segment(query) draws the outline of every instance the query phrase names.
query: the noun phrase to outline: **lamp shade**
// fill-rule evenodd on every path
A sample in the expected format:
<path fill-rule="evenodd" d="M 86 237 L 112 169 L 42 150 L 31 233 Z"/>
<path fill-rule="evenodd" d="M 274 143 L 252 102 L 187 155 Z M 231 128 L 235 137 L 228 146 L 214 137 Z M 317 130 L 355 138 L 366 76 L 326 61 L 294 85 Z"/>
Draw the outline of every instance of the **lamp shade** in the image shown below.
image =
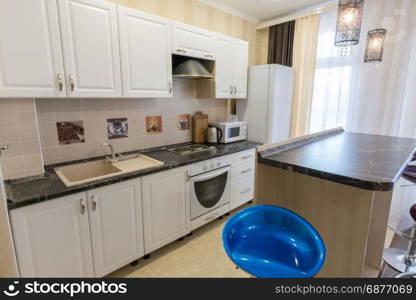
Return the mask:
<path fill-rule="evenodd" d="M 383 58 L 384 51 L 385 39 L 387 31 L 386 29 L 375 29 L 368 32 L 367 42 L 364 61 L 365 63 L 382 62 Z"/>
<path fill-rule="evenodd" d="M 335 41 L 335 46 L 342 47 L 346 47 L 356 45 L 359 43 L 361 30 L 362 18 L 363 14 L 364 0 L 340 0 L 338 10 L 337 26 L 336 30 Z"/>

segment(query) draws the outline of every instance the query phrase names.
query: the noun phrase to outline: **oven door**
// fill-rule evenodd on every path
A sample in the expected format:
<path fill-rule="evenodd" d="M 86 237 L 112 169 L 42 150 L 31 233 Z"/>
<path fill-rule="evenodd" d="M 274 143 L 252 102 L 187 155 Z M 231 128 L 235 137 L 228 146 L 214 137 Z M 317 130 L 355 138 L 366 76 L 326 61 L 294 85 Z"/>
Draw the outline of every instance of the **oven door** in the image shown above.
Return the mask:
<path fill-rule="evenodd" d="M 201 175 L 195 176 L 190 179 L 191 183 L 191 220 L 201 216 L 225 204 L 230 202 L 230 191 L 229 187 L 230 179 L 230 168 L 226 167 L 210 172 Z"/>

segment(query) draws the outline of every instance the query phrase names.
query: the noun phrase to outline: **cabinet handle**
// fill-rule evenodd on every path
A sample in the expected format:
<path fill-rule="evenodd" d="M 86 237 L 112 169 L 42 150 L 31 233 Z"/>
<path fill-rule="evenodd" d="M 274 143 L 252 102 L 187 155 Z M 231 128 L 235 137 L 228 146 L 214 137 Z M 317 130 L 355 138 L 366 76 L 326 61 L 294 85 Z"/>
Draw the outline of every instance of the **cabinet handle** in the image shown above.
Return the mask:
<path fill-rule="evenodd" d="M 220 214 L 216 213 L 215 214 L 211 216 L 206 218 L 205 221 L 210 221 L 217 217 L 217 216 Z"/>
<path fill-rule="evenodd" d="M 169 87 L 169 94 L 171 94 L 173 90 L 173 86 L 172 81 L 169 81 L 169 85 L 168 83 Z"/>
<path fill-rule="evenodd" d="M 233 93 L 233 86 L 230 86 L 230 94 L 232 97 Z"/>
<path fill-rule="evenodd" d="M 186 53 L 186 50 L 182 49 L 177 49 L 176 51 L 180 53 Z"/>
<path fill-rule="evenodd" d="M 247 193 L 252 189 L 247 189 L 245 190 L 240 192 L 242 195 Z"/>
<path fill-rule="evenodd" d="M 251 158 L 251 155 L 247 155 L 240 158 L 243 159 L 243 160 Z"/>
<path fill-rule="evenodd" d="M 59 91 L 62 91 L 63 89 L 63 81 L 62 76 L 59 72 L 57 75 L 58 87 Z"/>
<path fill-rule="evenodd" d="M 92 207 L 92 211 L 96 211 L 97 205 L 97 203 L 95 199 L 95 196 L 93 196 L 91 197 Z"/>
<path fill-rule="evenodd" d="M 251 167 L 250 169 L 247 169 L 243 171 L 241 171 L 241 174 L 245 174 L 250 172 L 251 171 Z"/>
<path fill-rule="evenodd" d="M 236 95 L 237 91 L 238 91 L 237 86 L 234 86 L 234 95 Z"/>
<path fill-rule="evenodd" d="M 69 75 L 70 86 L 70 90 L 73 92 L 75 88 L 75 82 L 74 77 L 73 75 Z"/>
<path fill-rule="evenodd" d="M 204 56 L 207 58 L 213 58 L 213 55 L 205 54 Z"/>
<path fill-rule="evenodd" d="M 85 201 L 82 197 L 80 200 L 80 207 L 81 215 L 84 215 L 85 214 L 86 206 Z"/>

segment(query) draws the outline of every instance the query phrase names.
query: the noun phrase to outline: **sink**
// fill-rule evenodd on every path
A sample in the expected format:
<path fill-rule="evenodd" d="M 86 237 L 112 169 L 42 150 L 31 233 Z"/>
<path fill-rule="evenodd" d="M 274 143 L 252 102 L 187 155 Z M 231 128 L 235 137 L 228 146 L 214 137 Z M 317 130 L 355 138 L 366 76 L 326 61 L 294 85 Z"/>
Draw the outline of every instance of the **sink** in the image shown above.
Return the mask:
<path fill-rule="evenodd" d="M 132 155 L 130 156 L 126 156 L 124 157 L 119 161 L 118 162 L 111 164 L 115 167 L 120 169 L 124 172 L 134 172 L 140 170 L 151 168 L 159 166 L 162 166 L 164 163 L 157 160 L 144 155 Z"/>
<path fill-rule="evenodd" d="M 117 162 L 111 163 L 106 160 L 101 160 L 59 167 L 54 169 L 56 173 L 63 183 L 68 187 L 76 186 L 124 174 L 138 171 L 155 167 L 162 166 L 164 163 L 144 155 L 131 155 L 122 158 Z"/>

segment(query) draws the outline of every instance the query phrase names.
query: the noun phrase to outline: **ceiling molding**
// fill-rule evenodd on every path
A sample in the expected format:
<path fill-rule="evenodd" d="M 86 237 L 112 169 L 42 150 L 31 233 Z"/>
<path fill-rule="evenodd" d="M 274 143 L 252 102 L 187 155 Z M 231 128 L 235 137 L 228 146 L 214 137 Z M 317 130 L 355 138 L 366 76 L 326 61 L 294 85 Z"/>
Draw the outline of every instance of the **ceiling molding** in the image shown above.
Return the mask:
<path fill-rule="evenodd" d="M 315 14 L 319 14 L 326 11 L 337 8 L 339 0 L 329 0 L 319 4 L 312 5 L 302 9 L 297 10 L 286 15 L 263 22 L 258 24 L 257 29 L 261 29 L 272 26 L 280 24 L 300 18 Z"/>
<path fill-rule="evenodd" d="M 253 16 L 247 14 L 239 10 L 224 4 L 219 1 L 215 0 L 196 0 L 198 1 L 205 4 L 215 8 L 246 20 L 253 23 L 257 24 L 261 23 L 259 19 Z"/>

